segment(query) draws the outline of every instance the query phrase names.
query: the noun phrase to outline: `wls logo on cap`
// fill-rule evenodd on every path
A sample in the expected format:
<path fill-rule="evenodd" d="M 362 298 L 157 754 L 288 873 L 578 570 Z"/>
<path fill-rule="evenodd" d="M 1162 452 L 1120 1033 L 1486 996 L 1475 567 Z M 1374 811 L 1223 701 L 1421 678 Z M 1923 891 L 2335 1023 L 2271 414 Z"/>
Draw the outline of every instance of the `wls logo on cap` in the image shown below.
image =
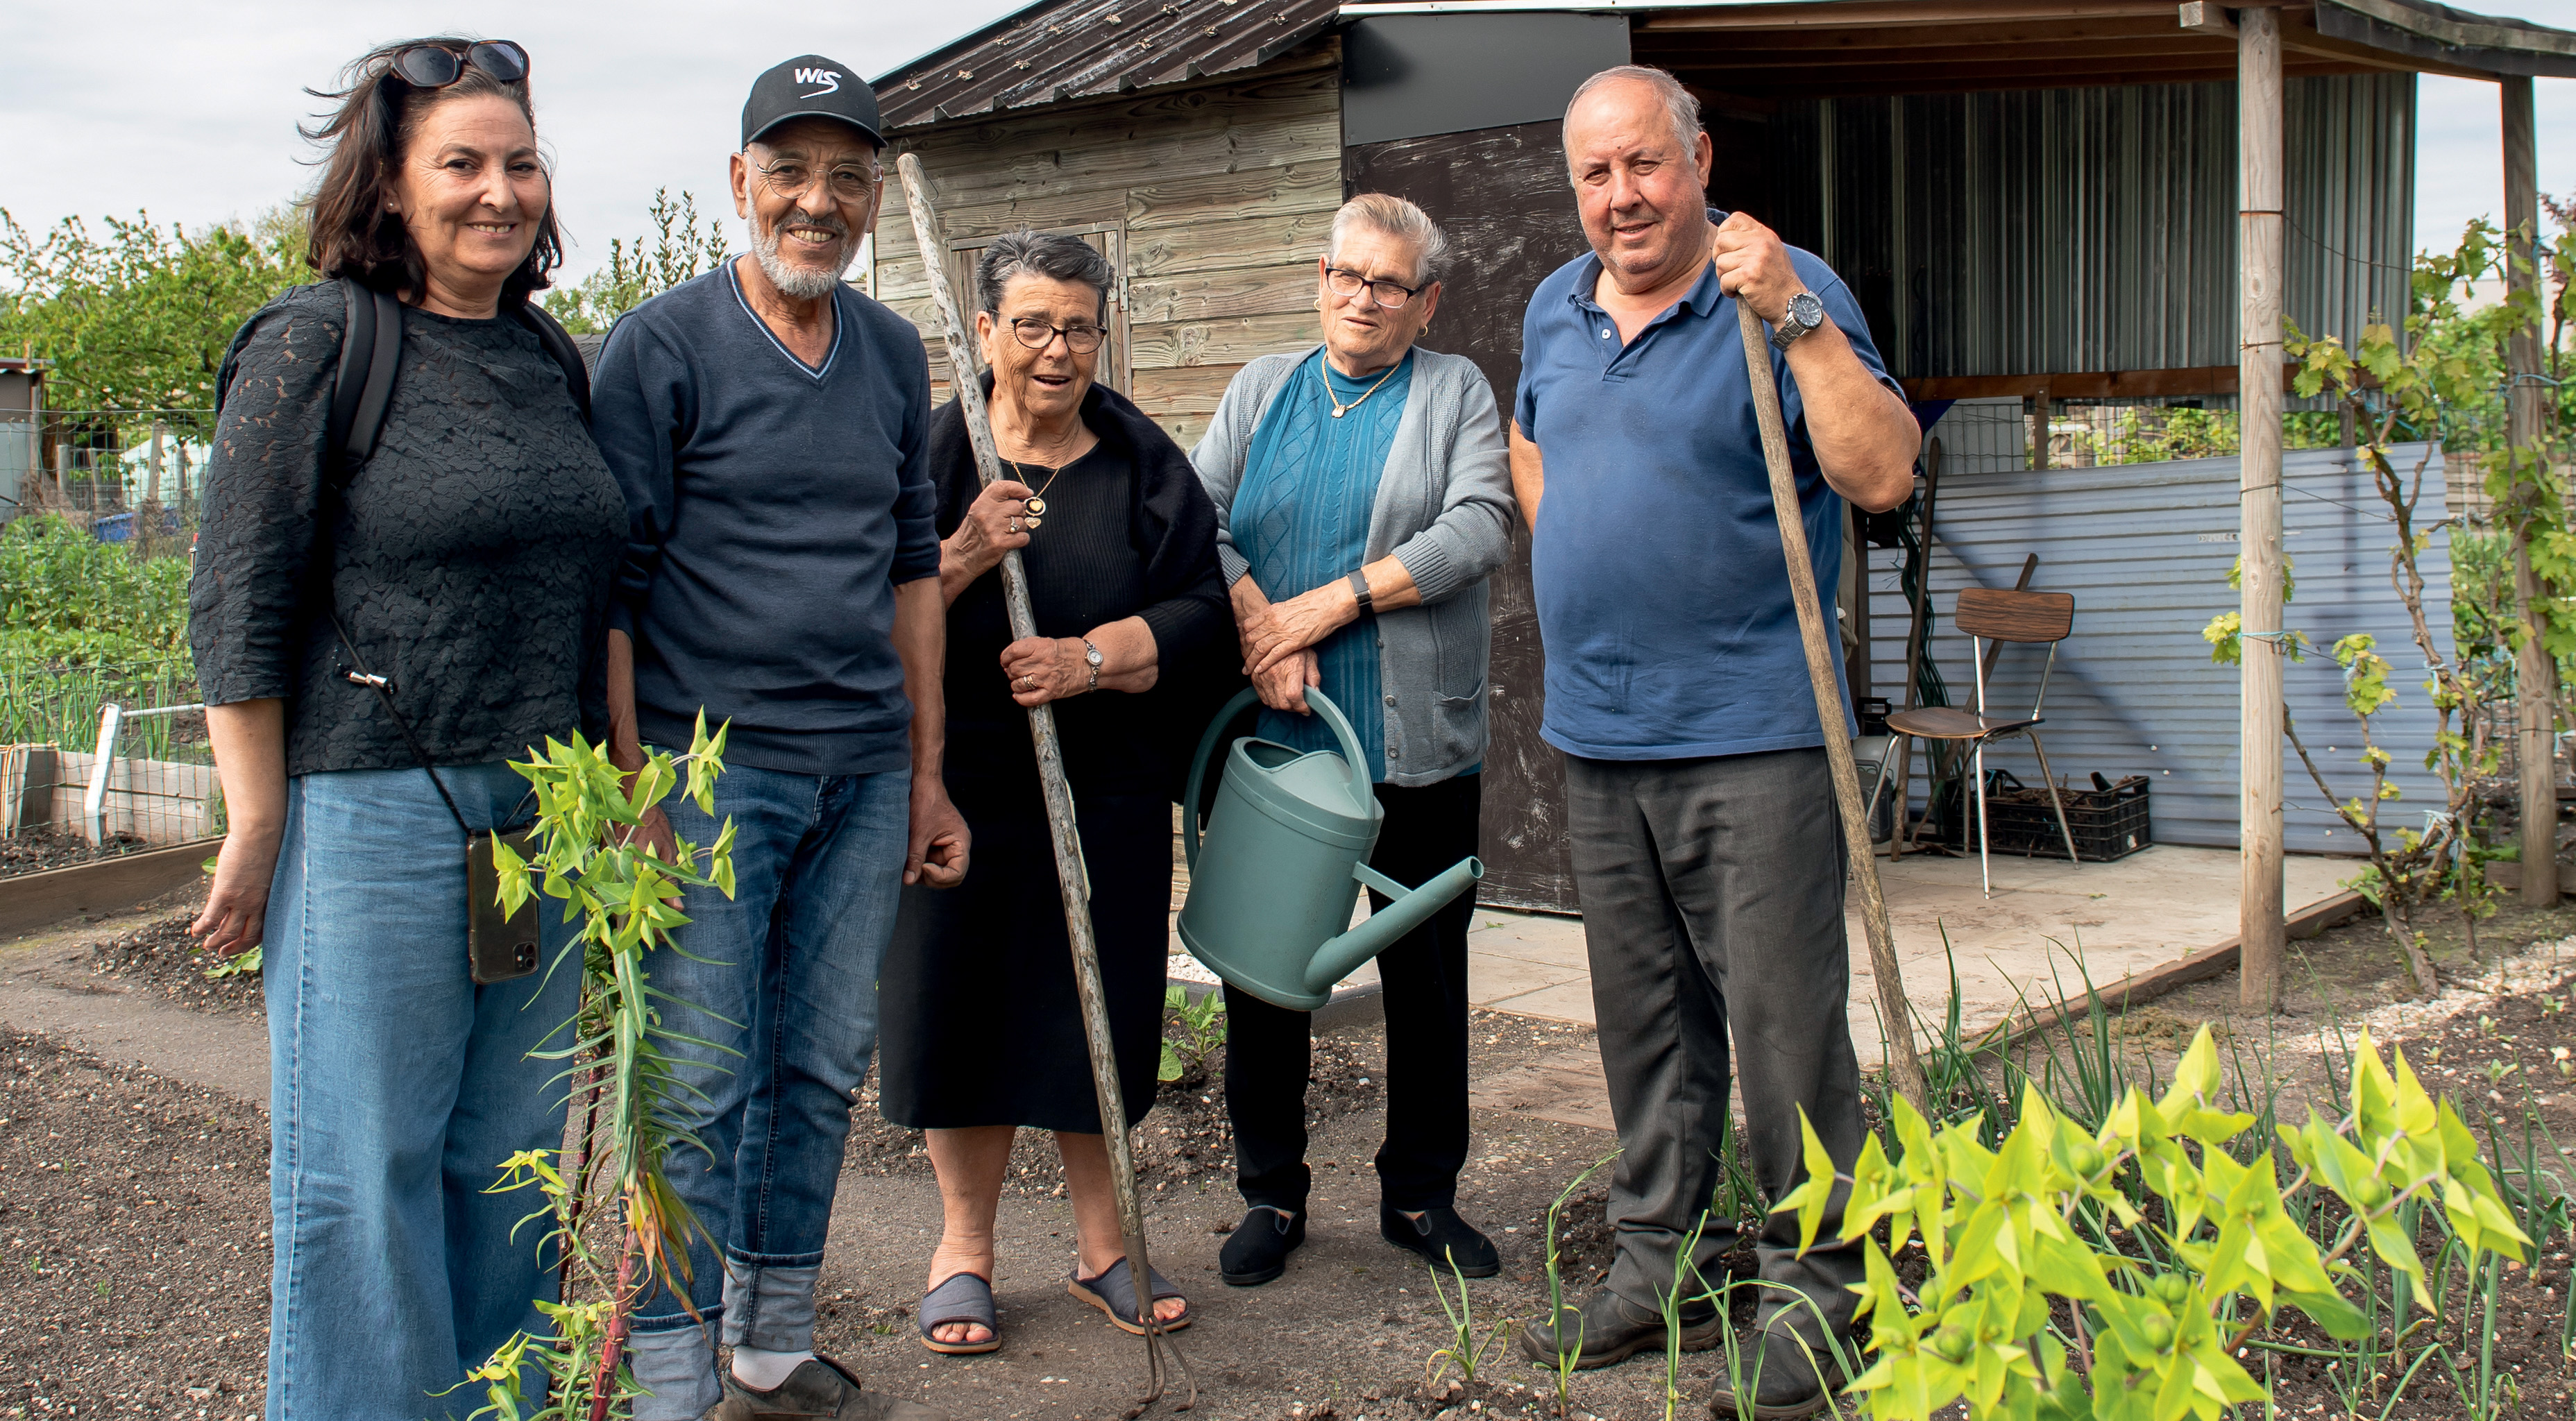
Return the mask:
<path fill-rule="evenodd" d="M 747 146 L 775 127 L 795 119 L 816 118 L 835 120 L 857 129 L 871 144 L 883 147 L 881 116 L 873 90 L 853 69 L 827 56 L 805 53 L 773 66 L 756 78 L 743 113 L 742 142 Z"/>

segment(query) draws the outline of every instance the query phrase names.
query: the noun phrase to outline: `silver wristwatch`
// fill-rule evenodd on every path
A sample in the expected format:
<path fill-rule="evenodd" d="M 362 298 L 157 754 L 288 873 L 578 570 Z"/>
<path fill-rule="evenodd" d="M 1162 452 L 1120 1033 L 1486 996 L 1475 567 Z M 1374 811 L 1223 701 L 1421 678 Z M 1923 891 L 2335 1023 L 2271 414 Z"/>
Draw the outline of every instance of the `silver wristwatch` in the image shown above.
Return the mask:
<path fill-rule="evenodd" d="M 1084 637 L 1083 642 L 1085 649 L 1084 659 L 1089 669 L 1089 678 L 1086 690 L 1096 690 L 1101 668 L 1104 662 L 1103 654 L 1090 639 Z"/>
<path fill-rule="evenodd" d="M 1782 320 L 1775 326 L 1770 339 L 1775 348 L 1785 351 L 1792 343 L 1825 324 L 1826 314 L 1821 299 L 1810 291 L 1803 290 L 1789 298 Z"/>

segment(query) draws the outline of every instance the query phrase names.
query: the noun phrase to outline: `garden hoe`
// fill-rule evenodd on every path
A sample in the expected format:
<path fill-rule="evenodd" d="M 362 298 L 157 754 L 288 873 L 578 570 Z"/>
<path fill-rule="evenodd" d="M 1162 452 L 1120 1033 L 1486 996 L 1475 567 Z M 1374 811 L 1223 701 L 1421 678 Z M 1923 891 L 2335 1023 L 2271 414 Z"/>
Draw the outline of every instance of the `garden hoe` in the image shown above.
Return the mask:
<path fill-rule="evenodd" d="M 1786 440 L 1779 395 L 1761 322 L 1749 303 L 1737 297 L 1742 343 L 1813 694 L 1816 701 L 1853 876 L 1860 890 L 1877 1000 L 1889 1051 L 1887 1066 L 1901 1095 L 1919 1111 L 1926 1111 L 1926 1086 L 1913 1035 L 1913 1019 L 1893 947 L 1891 927 L 1869 835 L 1869 827 L 1832 658 L 1830 632 L 1822 615 Z"/>
<path fill-rule="evenodd" d="M 1088 903 L 1089 885 L 1051 705 L 1039 704 L 1028 711 L 1055 856 L 1097 1102 L 1108 1149 L 1126 1256 L 1147 1342 L 1149 1379 L 1148 1392 L 1125 1415 L 1136 1418 L 1166 1394 L 1164 1348 L 1169 1345 L 1190 1393 L 1183 1410 L 1195 1404 L 1197 1390 L 1177 1347 L 1168 1342 L 1156 1315 L 1133 1158 Z M 940 255 L 947 250 L 928 177 L 916 154 L 905 153 L 897 162 L 917 246 L 938 312 L 950 364 L 950 386 L 963 412 L 981 483 L 988 486 L 1002 476 L 978 375 L 977 358 Z M 1024 568 L 1018 550 L 1006 551 L 1001 565 L 1010 629 L 1015 640 L 1037 636 Z"/>

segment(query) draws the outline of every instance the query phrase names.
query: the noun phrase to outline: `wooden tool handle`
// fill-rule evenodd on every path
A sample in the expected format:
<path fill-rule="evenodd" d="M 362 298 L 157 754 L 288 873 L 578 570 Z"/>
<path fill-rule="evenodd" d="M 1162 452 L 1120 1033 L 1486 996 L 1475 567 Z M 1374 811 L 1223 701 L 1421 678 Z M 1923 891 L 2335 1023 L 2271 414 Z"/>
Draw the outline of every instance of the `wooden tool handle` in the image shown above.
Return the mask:
<path fill-rule="evenodd" d="M 1873 850 L 1826 622 L 1821 611 L 1794 473 L 1789 456 L 1778 390 L 1760 321 L 1748 303 L 1737 296 L 1742 344 L 1806 660 L 1855 881 L 1860 889 L 1876 994 L 1889 1051 L 1887 1065 L 1901 1094 L 1920 1111 L 1926 1110 L 1926 1086 L 1913 1035 L 1913 1017 L 1903 984 Z"/>

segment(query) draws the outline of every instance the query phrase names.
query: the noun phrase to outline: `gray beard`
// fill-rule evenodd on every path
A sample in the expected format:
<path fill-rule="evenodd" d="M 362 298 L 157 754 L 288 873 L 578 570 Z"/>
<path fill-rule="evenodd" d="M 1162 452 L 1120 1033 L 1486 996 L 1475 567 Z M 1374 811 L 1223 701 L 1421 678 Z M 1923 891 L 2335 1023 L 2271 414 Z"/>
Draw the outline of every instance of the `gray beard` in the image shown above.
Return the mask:
<path fill-rule="evenodd" d="M 751 221 L 754 256 L 768 280 L 782 295 L 799 300 L 814 300 L 830 296 L 857 255 L 857 246 L 843 231 L 840 261 L 830 270 L 786 262 L 780 251 L 784 224 L 763 232 L 755 216 Z"/>

